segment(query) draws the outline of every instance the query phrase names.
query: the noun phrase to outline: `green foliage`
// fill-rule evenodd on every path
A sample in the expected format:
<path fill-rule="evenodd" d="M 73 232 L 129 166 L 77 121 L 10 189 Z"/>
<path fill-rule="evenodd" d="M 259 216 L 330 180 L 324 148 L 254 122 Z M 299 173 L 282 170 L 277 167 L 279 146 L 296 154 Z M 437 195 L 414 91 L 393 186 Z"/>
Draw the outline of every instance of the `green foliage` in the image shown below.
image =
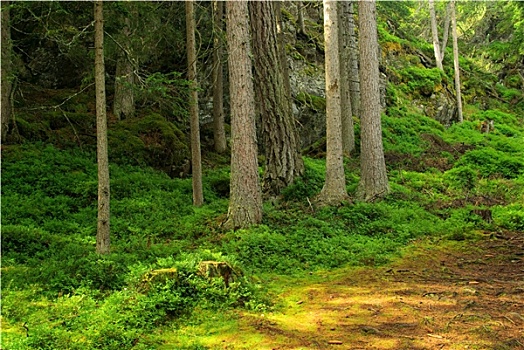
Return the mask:
<path fill-rule="evenodd" d="M 444 178 L 452 188 L 461 189 L 469 191 L 476 187 L 478 180 L 478 173 L 473 169 L 469 166 L 460 166 L 452 169 L 448 171 L 444 174 Z"/>
<path fill-rule="evenodd" d="M 430 69 L 413 66 L 410 65 L 397 72 L 400 76 L 402 80 L 401 88 L 406 92 L 413 93 L 417 96 L 423 96 L 428 97 L 432 95 L 433 93 L 441 91 L 443 88 L 442 84 L 447 83 L 447 78 L 441 70 L 437 68 Z"/>
<path fill-rule="evenodd" d="M 524 205 L 521 203 L 515 203 L 505 207 L 498 206 L 494 208 L 494 220 L 497 225 L 506 229 L 511 230 L 520 231 L 524 231 Z"/>
<path fill-rule="evenodd" d="M 478 171 L 481 176 L 486 177 L 496 177 L 500 176 L 506 178 L 514 178 L 524 173 L 524 160 L 520 157 L 512 156 L 502 152 L 489 148 L 483 148 L 485 149 L 473 150 L 466 153 L 463 157 L 459 159 L 455 166 L 468 166 Z"/>
<path fill-rule="evenodd" d="M 132 118 L 121 121 L 109 130 L 109 141 L 110 159 L 120 163 L 129 163 L 135 165 L 144 165 L 159 168 L 169 168 L 175 165 L 180 165 L 189 155 L 188 147 L 185 141 L 185 136 L 175 125 L 156 113 L 153 113 L 149 115 L 141 118 Z"/>
<path fill-rule="evenodd" d="M 182 122 L 187 120 L 188 113 L 187 102 L 189 99 L 190 86 L 188 81 L 181 78 L 182 74 L 178 72 L 171 72 L 167 74 L 157 72 L 148 76 L 137 92 L 137 100 L 142 103 L 147 107 L 152 108 L 156 108 L 164 115 L 169 115 L 168 121 L 177 122 Z"/>
<path fill-rule="evenodd" d="M 295 180 L 293 184 L 282 190 L 282 195 L 285 200 L 290 201 L 303 201 L 313 197 L 321 190 L 324 182 L 324 178 L 325 166 L 323 162 L 305 157 L 304 158 L 305 171 L 303 176 Z"/>

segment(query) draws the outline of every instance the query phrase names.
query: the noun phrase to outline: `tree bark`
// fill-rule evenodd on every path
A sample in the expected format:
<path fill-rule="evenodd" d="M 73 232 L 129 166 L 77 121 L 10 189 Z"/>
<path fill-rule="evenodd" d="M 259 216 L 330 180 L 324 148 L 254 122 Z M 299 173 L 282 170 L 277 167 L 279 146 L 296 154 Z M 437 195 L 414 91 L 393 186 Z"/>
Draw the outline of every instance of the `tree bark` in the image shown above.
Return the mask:
<path fill-rule="evenodd" d="M 11 93 L 12 89 L 12 75 L 11 50 L 10 25 L 9 1 L 2 1 L 1 4 L 1 75 L 1 134 L 2 145 L 4 143 L 7 135 L 12 113 Z"/>
<path fill-rule="evenodd" d="M 374 1 L 363 1 L 359 3 L 360 53 L 360 74 L 362 110 L 361 115 L 361 177 L 356 197 L 366 201 L 373 201 L 389 193 L 389 187 L 383 149 L 381 125 L 381 118 L 379 80 L 379 50 L 377 34 L 376 5 Z"/>
<path fill-rule="evenodd" d="M 230 82 L 231 116 L 231 164 L 230 187 L 230 200 L 228 212 L 228 218 L 225 224 L 225 228 L 244 228 L 262 222 L 262 199 L 258 173 L 256 133 L 255 122 L 255 106 L 251 56 L 251 39 L 249 29 L 249 14 L 247 1 L 228 1 L 226 5 L 227 19 L 227 36 L 229 57 L 228 62 Z"/>
<path fill-rule="evenodd" d="M 340 66 L 338 54 L 338 28 L 337 5 L 337 1 L 324 0 L 324 30 L 325 52 L 326 106 L 326 172 L 325 183 L 318 199 L 322 204 L 331 205 L 340 203 L 348 198 L 345 181 L 345 177 L 343 161 L 341 115 L 340 92 Z"/>
<path fill-rule="evenodd" d="M 303 1 L 297 1 L 297 21 L 298 33 L 304 35 L 306 34 L 303 12 L 304 6 Z"/>
<path fill-rule="evenodd" d="M 130 61 L 131 57 L 129 57 L 131 52 L 129 43 L 131 34 L 129 18 L 125 18 L 125 24 L 122 32 L 124 40 L 123 43 L 124 48 L 119 51 L 116 65 L 115 84 L 115 89 L 113 105 L 113 113 L 119 120 L 135 116 L 134 115 L 135 111 L 134 90 L 133 92 L 134 78 L 133 66 Z"/>
<path fill-rule="evenodd" d="M 460 72 L 459 59 L 458 44 L 456 18 L 455 1 L 451 0 L 450 7 L 452 27 L 453 49 L 454 58 L 455 84 L 457 107 L 458 119 L 459 123 L 463 123 L 463 115 L 462 106 L 461 91 Z"/>
<path fill-rule="evenodd" d="M 350 46 L 350 30 L 349 19 L 351 15 L 349 7 L 350 3 L 347 1 L 340 1 L 338 4 L 338 19 L 339 31 L 338 35 L 339 41 L 340 82 L 342 133 L 343 152 L 347 157 L 355 150 L 355 140 L 352 109 L 351 105 L 350 76 L 351 63 Z"/>
<path fill-rule="evenodd" d="M 188 68 L 188 79 L 190 83 L 190 101 L 189 105 L 190 113 L 191 144 L 192 166 L 192 176 L 193 204 L 200 207 L 203 203 L 202 172 L 200 135 L 198 103 L 197 80 L 196 73 L 197 75 L 196 56 L 194 6 L 193 0 L 185 1 L 186 15 L 187 54 Z"/>
<path fill-rule="evenodd" d="M 279 40 L 277 29 L 278 17 L 274 2 L 266 0 L 249 2 L 250 17 L 251 21 L 255 78 L 255 91 L 261 116 L 262 126 L 262 134 L 266 159 L 262 188 L 264 193 L 271 196 L 279 195 L 281 190 L 291 184 L 297 176 L 302 174 L 304 167 L 299 150 L 299 139 L 292 112 L 291 98 L 290 93 L 286 86 L 284 71 L 284 65 L 288 62 L 282 62 L 282 47 Z"/>
<path fill-rule="evenodd" d="M 215 151 L 219 153 L 224 153 L 227 149 L 227 145 L 224 124 L 224 108 L 223 97 L 224 93 L 223 84 L 223 48 L 221 39 L 223 32 L 223 25 L 224 5 L 224 1 L 213 1 L 213 44 L 214 48 L 213 55 L 213 68 L 212 72 L 213 86 L 213 109 L 214 143 Z"/>
<path fill-rule="evenodd" d="M 358 62 L 359 58 L 357 36 L 355 31 L 354 10 L 354 5 L 355 1 L 349 1 L 348 4 L 349 8 L 348 9 L 347 20 L 349 25 L 348 29 L 349 33 L 349 63 L 350 61 L 349 70 L 349 85 L 351 100 L 352 115 L 360 118 L 360 83 Z"/>
<path fill-rule="evenodd" d="M 96 100 L 97 138 L 98 183 L 98 218 L 96 244 L 96 252 L 99 254 L 108 254 L 110 251 L 110 185 L 108 155 L 107 128 L 106 103 L 105 78 L 104 47 L 104 29 L 103 6 L 103 1 L 97 0 L 94 4 L 95 34 L 95 78 Z"/>
<path fill-rule="evenodd" d="M 438 33 L 436 15 L 435 11 L 434 0 L 429 0 L 429 10 L 430 16 L 431 28 L 433 43 L 434 52 L 436 63 L 437 68 L 438 68 L 443 71 L 442 61 L 442 57 L 440 49 L 440 45 L 438 37 Z"/>
<path fill-rule="evenodd" d="M 450 17 L 451 3 L 448 3 L 447 7 L 446 8 L 446 16 L 444 22 L 444 31 L 441 49 L 440 51 L 441 55 L 441 60 L 442 62 L 445 56 L 445 48 L 446 50 L 448 40 L 450 23 Z"/>

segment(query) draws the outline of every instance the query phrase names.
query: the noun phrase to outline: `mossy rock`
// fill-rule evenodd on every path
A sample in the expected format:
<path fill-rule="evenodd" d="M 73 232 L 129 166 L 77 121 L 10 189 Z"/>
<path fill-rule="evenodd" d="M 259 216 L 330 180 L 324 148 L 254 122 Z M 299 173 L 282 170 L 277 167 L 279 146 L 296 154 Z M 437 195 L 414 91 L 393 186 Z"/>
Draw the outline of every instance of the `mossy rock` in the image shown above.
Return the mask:
<path fill-rule="evenodd" d="M 180 166 L 189 156 L 189 149 L 184 133 L 174 124 L 168 121 L 158 114 L 154 113 L 141 118 L 132 118 L 121 121 L 114 125 L 109 131 L 109 150 L 111 160 L 122 163 L 130 163 L 138 165 L 145 165 L 160 169 L 170 169 L 174 166 Z"/>
<path fill-rule="evenodd" d="M 316 111 L 325 111 L 326 107 L 326 99 L 322 97 L 314 95 L 302 91 L 297 94 L 296 99 L 298 102 L 311 108 Z"/>

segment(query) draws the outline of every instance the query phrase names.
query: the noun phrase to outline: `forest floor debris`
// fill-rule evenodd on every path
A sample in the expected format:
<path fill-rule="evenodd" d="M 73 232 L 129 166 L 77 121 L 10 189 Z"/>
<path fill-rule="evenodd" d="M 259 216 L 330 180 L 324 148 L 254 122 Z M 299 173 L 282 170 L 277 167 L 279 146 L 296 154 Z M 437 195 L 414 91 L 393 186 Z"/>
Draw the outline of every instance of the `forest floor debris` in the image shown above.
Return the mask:
<path fill-rule="evenodd" d="M 307 279 L 291 280 L 281 277 L 271 283 L 277 287 L 283 305 L 279 311 L 262 314 L 237 312 L 235 330 L 224 330 L 208 337 L 202 334 L 202 344 L 213 349 L 461 349 L 524 349 L 524 234 L 512 232 L 500 232 L 496 235 L 489 234 L 477 241 L 450 241 L 434 242 L 420 241 L 407 248 L 403 257 L 392 263 L 379 268 L 353 268 L 314 274 Z"/>

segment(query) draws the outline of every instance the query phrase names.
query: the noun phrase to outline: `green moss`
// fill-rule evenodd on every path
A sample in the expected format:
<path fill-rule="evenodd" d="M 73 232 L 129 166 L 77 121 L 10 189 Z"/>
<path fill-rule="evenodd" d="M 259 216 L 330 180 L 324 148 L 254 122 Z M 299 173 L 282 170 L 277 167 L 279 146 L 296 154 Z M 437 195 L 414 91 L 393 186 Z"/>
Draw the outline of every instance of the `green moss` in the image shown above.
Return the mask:
<path fill-rule="evenodd" d="M 428 69 L 421 67 L 416 67 L 411 65 L 397 72 L 399 73 L 404 84 L 404 88 L 406 92 L 411 92 L 417 95 L 429 97 L 434 93 L 441 91 L 443 88 L 443 83 L 447 83 L 447 78 L 443 72 L 437 68 Z"/>
<path fill-rule="evenodd" d="M 309 106 L 311 108 L 316 111 L 325 111 L 326 106 L 326 102 L 325 98 L 311 94 L 302 91 L 297 94 L 296 99 L 301 104 Z"/>
<path fill-rule="evenodd" d="M 174 124 L 166 120 L 160 115 L 154 113 L 142 118 L 133 118 L 124 120 L 117 123 L 114 127 L 109 130 L 109 147 L 111 160 L 122 163 L 126 163 L 146 165 L 158 168 L 170 168 L 171 166 L 179 164 L 189 157 L 189 150 L 185 136 Z"/>

